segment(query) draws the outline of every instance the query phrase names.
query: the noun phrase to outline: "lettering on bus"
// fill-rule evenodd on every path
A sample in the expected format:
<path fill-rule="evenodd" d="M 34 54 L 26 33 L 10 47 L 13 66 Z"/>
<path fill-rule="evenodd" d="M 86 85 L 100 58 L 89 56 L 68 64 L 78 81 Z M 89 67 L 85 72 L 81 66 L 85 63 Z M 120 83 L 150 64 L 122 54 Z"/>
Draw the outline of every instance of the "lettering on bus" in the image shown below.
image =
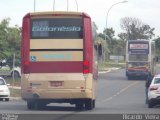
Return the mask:
<path fill-rule="evenodd" d="M 72 58 L 71 54 L 42 54 L 42 58 L 45 59 L 70 59 L 68 60 L 72 59 Z"/>
<path fill-rule="evenodd" d="M 130 46 L 130 49 L 148 49 L 148 44 L 130 44 L 129 48 Z"/>
<path fill-rule="evenodd" d="M 142 44 L 130 43 L 128 47 L 130 48 L 128 48 L 129 52 L 128 50 L 129 54 L 149 54 L 149 48 L 148 44 L 140 43 Z"/>
<path fill-rule="evenodd" d="M 40 19 L 41 18 L 37 19 L 31 19 L 31 25 L 30 29 L 31 33 L 31 39 L 82 39 L 83 37 L 83 36 L 82 19 L 78 18 L 46 18 Z"/>
<path fill-rule="evenodd" d="M 52 60 L 50 61 L 55 60 L 72 60 L 73 58 L 74 57 L 70 54 L 55 54 L 51 53 L 53 54 L 47 54 L 33 55 L 30 56 L 30 61 L 33 62 L 41 61 L 45 61 L 48 60 L 46 61 Z"/>
<path fill-rule="evenodd" d="M 61 31 L 65 32 L 70 31 L 81 31 L 81 27 L 71 26 L 73 27 L 68 27 L 64 26 L 60 27 L 52 26 L 54 27 L 45 26 L 43 27 L 39 26 L 35 26 L 37 27 L 33 27 L 32 30 L 33 32 L 38 31 L 42 31 L 46 32 L 47 30 L 47 32 L 51 31 L 55 31 L 53 32 L 57 31 L 61 32 Z"/>

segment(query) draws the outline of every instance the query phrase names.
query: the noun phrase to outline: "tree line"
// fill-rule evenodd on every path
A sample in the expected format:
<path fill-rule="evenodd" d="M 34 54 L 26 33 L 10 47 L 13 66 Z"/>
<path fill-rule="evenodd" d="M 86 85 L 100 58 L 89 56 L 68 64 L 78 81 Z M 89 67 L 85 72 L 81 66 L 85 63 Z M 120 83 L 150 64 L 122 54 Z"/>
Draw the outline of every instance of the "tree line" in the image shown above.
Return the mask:
<path fill-rule="evenodd" d="M 154 40 L 156 44 L 156 47 L 157 55 L 160 55 L 160 37 L 153 39 L 154 35 L 155 36 L 154 32 L 155 28 L 151 28 L 148 24 L 144 24 L 140 19 L 132 17 L 125 17 L 120 20 L 120 26 L 121 28 L 124 32 L 118 34 L 118 38 L 115 38 L 115 30 L 112 28 L 108 28 L 103 31 L 103 33 L 99 33 L 98 35 L 98 39 L 105 39 L 105 34 L 107 39 L 106 38 L 107 45 L 106 56 L 109 56 L 110 54 L 115 55 L 120 55 L 125 56 L 125 46 L 127 41 L 130 40 L 144 39 L 149 40 Z"/>
<path fill-rule="evenodd" d="M 21 33 L 21 29 L 20 27 L 16 25 L 13 27 L 11 27 L 9 26 L 10 18 L 5 18 L 7 19 L 3 19 L 0 23 L 0 62 L 2 66 L 2 61 L 7 61 L 7 66 L 8 64 L 11 68 L 13 64 L 13 55 L 15 54 L 16 61 L 15 64 L 17 66 L 21 65 L 20 64 L 20 49 Z"/>
<path fill-rule="evenodd" d="M 121 27 L 124 32 L 118 34 L 118 38 L 115 38 L 115 30 L 112 28 L 108 28 L 103 31 L 103 33 L 98 33 L 97 42 L 102 41 L 104 44 L 105 34 L 107 39 L 106 40 L 107 46 L 103 46 L 105 47 L 107 56 L 110 54 L 119 55 L 125 55 L 125 45 L 127 40 L 146 39 L 148 40 L 153 38 L 155 34 L 154 33 L 155 28 L 151 28 L 149 25 L 145 24 L 140 20 L 136 18 L 128 17 L 126 17 L 121 19 L 120 24 Z M 5 59 L 6 59 L 9 66 L 12 66 L 13 56 L 15 53 L 16 60 L 16 64 L 17 66 L 20 65 L 20 52 L 21 32 L 21 27 L 20 27 L 16 25 L 14 27 L 10 27 L 9 25 L 10 21 L 10 18 L 5 18 L 7 19 L 3 19 L 0 23 L 0 62 Z M 154 39 L 156 43 L 156 46 L 157 54 L 160 55 L 160 37 L 156 38 L 158 39 Z M 94 22 L 95 26 L 97 25 Z"/>

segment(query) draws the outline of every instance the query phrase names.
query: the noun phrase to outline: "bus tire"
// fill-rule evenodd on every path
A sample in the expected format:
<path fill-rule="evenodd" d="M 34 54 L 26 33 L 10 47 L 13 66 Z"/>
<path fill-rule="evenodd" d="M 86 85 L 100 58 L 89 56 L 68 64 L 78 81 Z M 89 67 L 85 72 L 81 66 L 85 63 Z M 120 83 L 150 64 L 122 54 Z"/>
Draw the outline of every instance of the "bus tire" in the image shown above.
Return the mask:
<path fill-rule="evenodd" d="M 31 110 L 33 110 L 35 107 L 35 102 L 31 101 L 27 101 L 27 108 Z"/>
<path fill-rule="evenodd" d="M 83 103 L 76 103 L 75 106 L 76 110 L 82 110 L 83 108 Z"/>
<path fill-rule="evenodd" d="M 35 110 L 43 110 L 45 106 L 46 105 L 40 102 L 34 102 L 33 105 L 34 103 L 33 108 Z"/>
<path fill-rule="evenodd" d="M 132 78 L 132 77 L 128 75 L 127 78 L 129 80 L 133 79 Z"/>
<path fill-rule="evenodd" d="M 154 103 L 152 101 L 148 101 L 148 108 L 153 108 L 154 107 Z"/>
<path fill-rule="evenodd" d="M 93 100 L 91 99 L 87 99 L 85 102 L 85 109 L 88 110 L 92 110 L 94 106 L 93 104 Z"/>
<path fill-rule="evenodd" d="M 46 104 L 42 102 L 37 102 L 37 106 L 36 109 L 39 110 L 37 109 L 42 110 L 45 108 Z"/>
<path fill-rule="evenodd" d="M 95 108 L 95 100 L 93 100 L 93 108 Z"/>

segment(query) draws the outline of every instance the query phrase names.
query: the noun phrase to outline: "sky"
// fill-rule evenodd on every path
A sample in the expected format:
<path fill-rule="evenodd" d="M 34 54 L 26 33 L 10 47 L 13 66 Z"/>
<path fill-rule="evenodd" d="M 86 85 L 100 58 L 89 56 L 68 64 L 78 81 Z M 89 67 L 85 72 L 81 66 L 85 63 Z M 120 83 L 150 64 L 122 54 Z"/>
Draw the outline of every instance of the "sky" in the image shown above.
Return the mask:
<path fill-rule="evenodd" d="M 160 36 L 160 12 L 159 14 L 160 8 L 160 0 L 126 0 L 129 2 L 121 3 L 114 5 L 116 3 L 124 1 L 125 0 L 77 0 L 78 6 L 78 11 L 80 12 L 84 12 L 90 15 L 92 19 L 96 24 L 98 28 L 98 33 L 102 33 L 105 28 L 110 28 L 112 27 L 115 31 L 115 35 L 120 34 L 118 33 L 125 32 L 121 29 L 120 24 L 120 20 L 125 17 L 132 17 L 137 18 L 143 22 L 143 23 L 148 25 L 152 28 L 155 28 L 155 38 L 159 36 Z M 10 25 L 11 26 L 17 25 L 21 27 L 22 23 L 22 20 L 23 16 L 29 12 L 34 12 L 34 0 L 0 0 L 0 10 L 1 8 L 0 17 L 0 21 L 5 18 L 11 18 Z M 36 6 L 35 8 L 36 12 L 43 11 L 53 11 L 53 2 L 54 0 L 35 0 L 36 2 Z M 55 0 L 55 9 L 57 11 L 67 11 L 67 0 Z M 77 9 L 75 0 L 68 0 L 68 11 L 77 11 Z M 107 22 L 107 27 L 106 24 L 106 20 Z M 107 14 L 108 12 L 108 16 L 107 18 Z"/>

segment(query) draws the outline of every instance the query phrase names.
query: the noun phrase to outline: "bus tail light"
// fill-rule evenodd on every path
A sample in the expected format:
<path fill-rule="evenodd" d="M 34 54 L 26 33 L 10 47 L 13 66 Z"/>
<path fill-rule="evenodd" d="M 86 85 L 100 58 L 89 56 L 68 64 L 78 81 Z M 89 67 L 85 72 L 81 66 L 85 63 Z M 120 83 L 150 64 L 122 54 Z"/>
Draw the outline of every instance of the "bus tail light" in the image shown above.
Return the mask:
<path fill-rule="evenodd" d="M 29 66 L 29 61 L 25 61 L 24 64 L 25 66 Z"/>
<path fill-rule="evenodd" d="M 24 64 L 22 69 L 22 73 L 28 74 L 29 72 L 30 74 L 30 63 L 27 59 L 25 62 L 24 60 Z"/>
<path fill-rule="evenodd" d="M 87 60 L 83 61 L 83 72 L 84 74 L 88 74 L 89 72 L 89 62 L 90 61 Z"/>

